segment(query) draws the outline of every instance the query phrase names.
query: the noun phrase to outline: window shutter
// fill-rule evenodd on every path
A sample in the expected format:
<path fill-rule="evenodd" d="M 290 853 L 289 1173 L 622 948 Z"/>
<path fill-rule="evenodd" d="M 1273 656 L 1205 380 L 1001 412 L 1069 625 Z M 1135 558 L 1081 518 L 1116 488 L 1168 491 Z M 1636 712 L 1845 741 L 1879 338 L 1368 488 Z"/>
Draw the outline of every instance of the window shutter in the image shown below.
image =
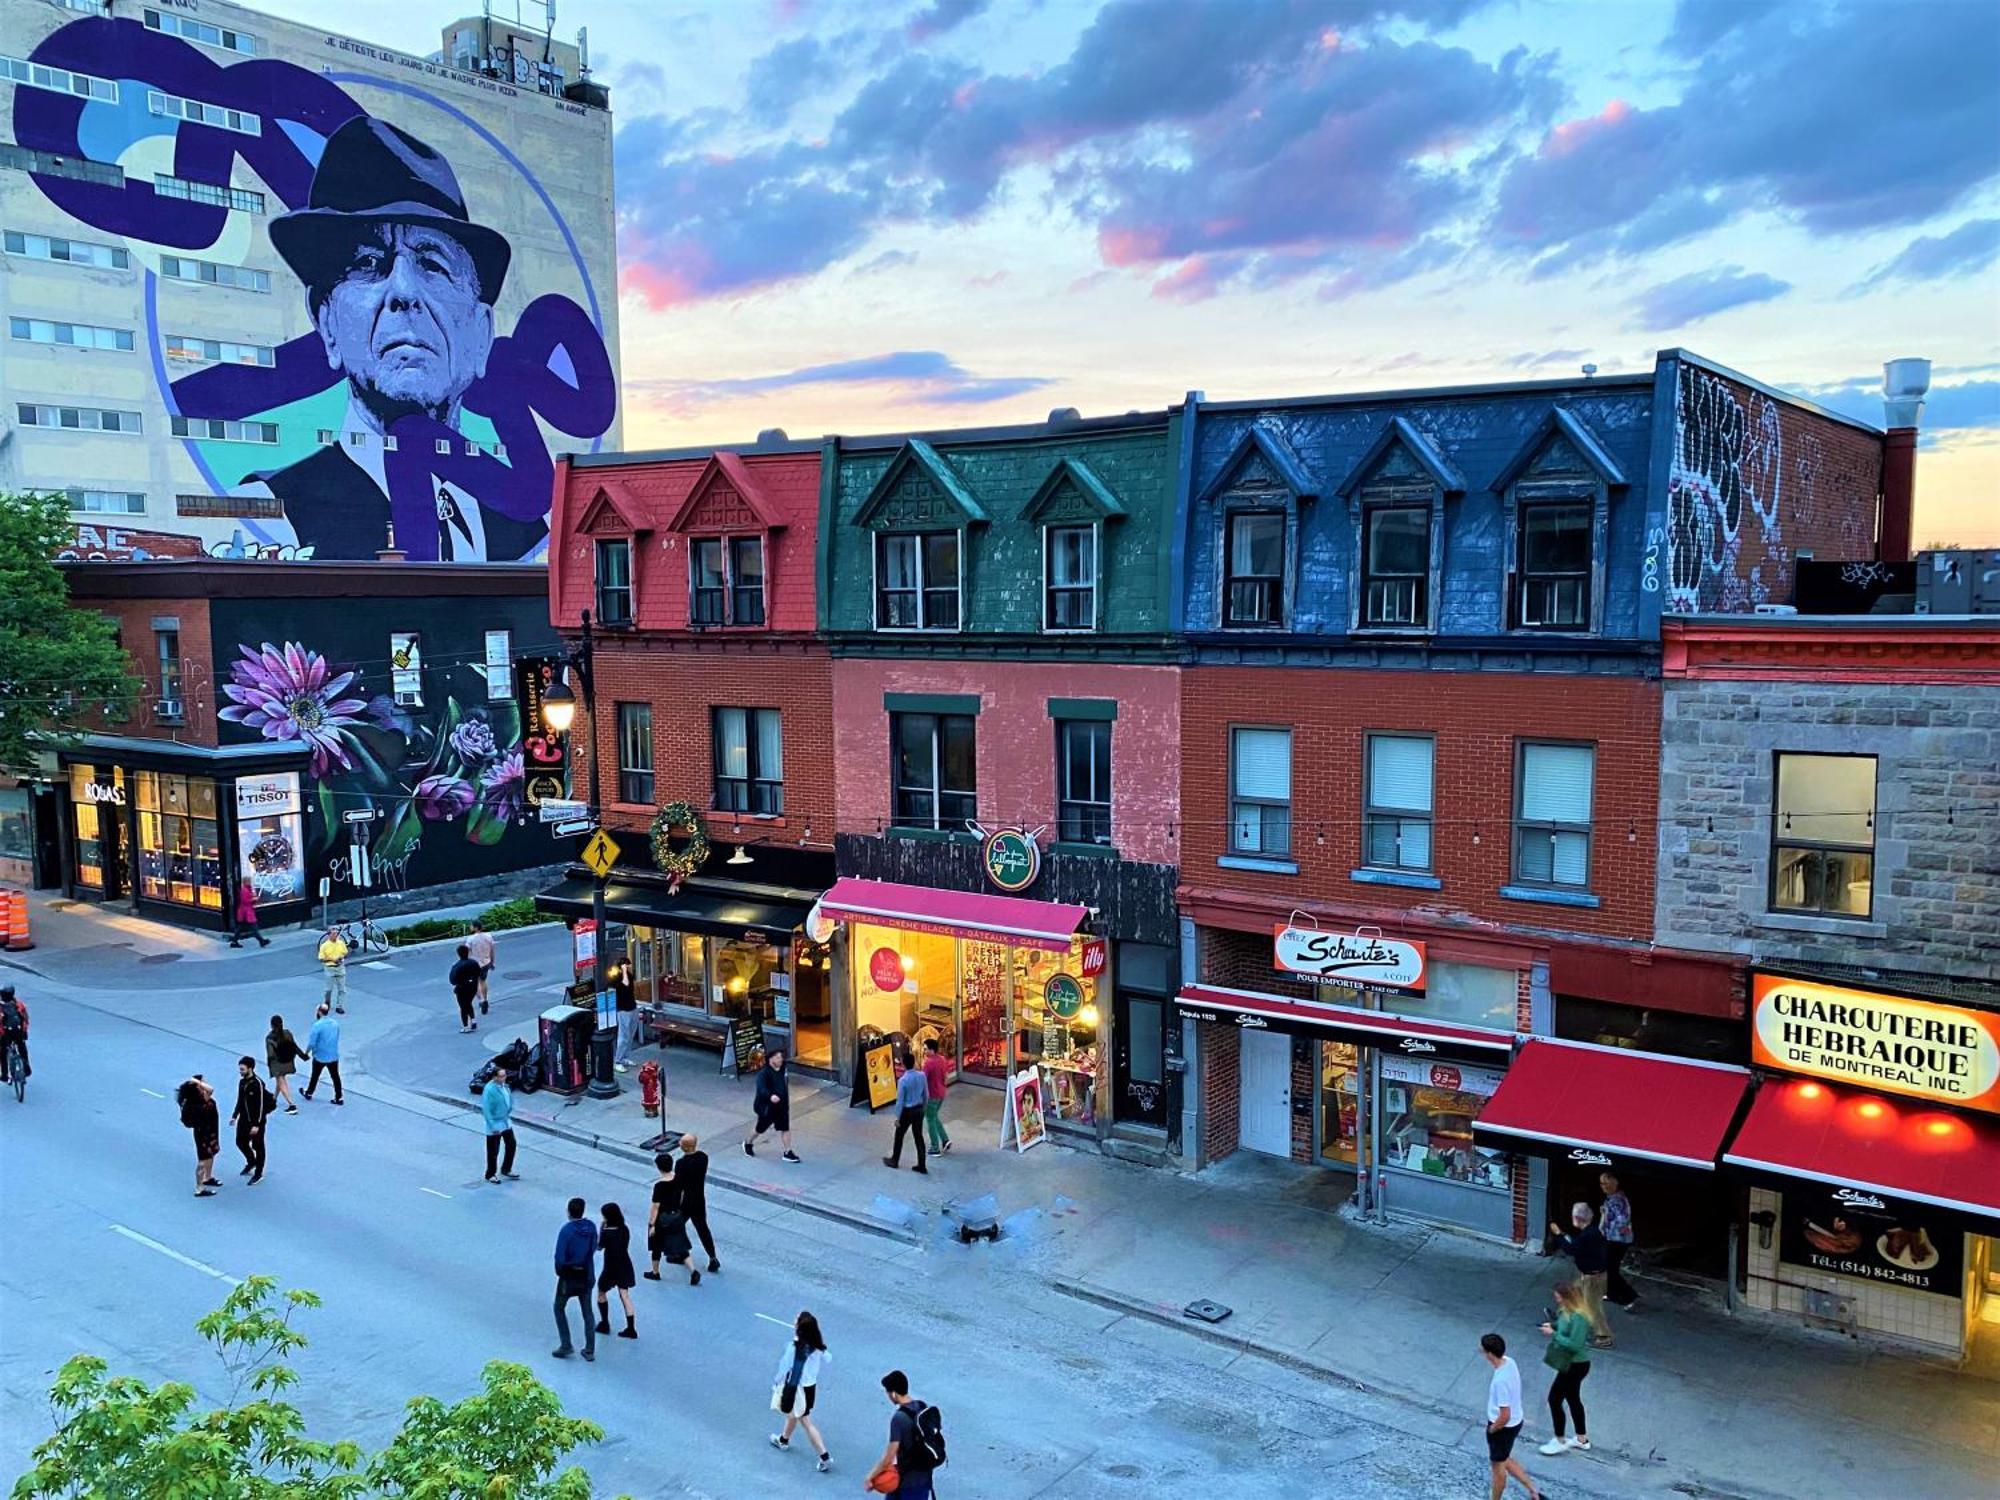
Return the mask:
<path fill-rule="evenodd" d="M 1291 736 L 1289 731 L 1269 729 L 1239 729 L 1234 732 L 1232 781 L 1235 795 L 1284 802 L 1290 801 L 1291 775 Z"/>
<path fill-rule="evenodd" d="M 1380 809 L 1429 813 L 1433 804 L 1433 742 L 1427 739 L 1395 736 L 1374 736 L 1369 739 L 1369 806 Z"/>
<path fill-rule="evenodd" d="M 1528 745 L 1523 748 L 1521 814 L 1526 821 L 1587 824 L 1590 819 L 1595 747 L 1567 745 Z"/>

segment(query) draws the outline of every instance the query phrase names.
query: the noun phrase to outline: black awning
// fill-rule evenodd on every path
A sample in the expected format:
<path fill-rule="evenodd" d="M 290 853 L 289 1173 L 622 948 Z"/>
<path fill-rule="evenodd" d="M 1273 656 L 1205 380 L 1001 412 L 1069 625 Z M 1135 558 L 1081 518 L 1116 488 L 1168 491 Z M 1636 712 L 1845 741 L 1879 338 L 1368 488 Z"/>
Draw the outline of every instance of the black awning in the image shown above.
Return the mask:
<path fill-rule="evenodd" d="M 758 934 L 774 940 L 802 926 L 809 907 L 804 904 L 685 886 L 675 895 L 661 889 L 614 881 L 607 885 L 605 896 L 606 917 L 632 925 L 728 937 Z M 593 911 L 593 881 L 573 876 L 552 889 L 535 895 L 537 909 L 568 917 L 590 917 Z"/>

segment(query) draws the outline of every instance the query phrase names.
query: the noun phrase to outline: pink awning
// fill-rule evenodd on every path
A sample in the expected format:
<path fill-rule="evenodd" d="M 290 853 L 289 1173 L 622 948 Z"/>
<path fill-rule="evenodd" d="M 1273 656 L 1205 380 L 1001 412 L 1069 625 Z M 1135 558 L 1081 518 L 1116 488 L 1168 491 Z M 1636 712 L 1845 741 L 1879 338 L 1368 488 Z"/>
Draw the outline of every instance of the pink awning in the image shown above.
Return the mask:
<path fill-rule="evenodd" d="M 930 933 L 1065 952 L 1089 911 L 1084 905 L 1056 903 L 855 878 L 841 878 L 825 894 L 820 903 L 821 915 L 839 921 L 859 921 Z"/>

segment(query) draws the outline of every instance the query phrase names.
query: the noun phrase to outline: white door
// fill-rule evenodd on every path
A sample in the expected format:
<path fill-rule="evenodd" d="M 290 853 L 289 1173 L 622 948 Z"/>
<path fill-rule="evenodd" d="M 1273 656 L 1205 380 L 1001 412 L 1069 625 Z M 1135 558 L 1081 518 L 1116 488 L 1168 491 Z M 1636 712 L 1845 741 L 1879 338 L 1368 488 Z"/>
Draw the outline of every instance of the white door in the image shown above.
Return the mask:
<path fill-rule="evenodd" d="M 1247 1029 L 1241 1032 L 1240 1073 L 1240 1144 L 1243 1148 L 1283 1157 L 1291 1155 L 1291 1037 L 1281 1033 Z"/>

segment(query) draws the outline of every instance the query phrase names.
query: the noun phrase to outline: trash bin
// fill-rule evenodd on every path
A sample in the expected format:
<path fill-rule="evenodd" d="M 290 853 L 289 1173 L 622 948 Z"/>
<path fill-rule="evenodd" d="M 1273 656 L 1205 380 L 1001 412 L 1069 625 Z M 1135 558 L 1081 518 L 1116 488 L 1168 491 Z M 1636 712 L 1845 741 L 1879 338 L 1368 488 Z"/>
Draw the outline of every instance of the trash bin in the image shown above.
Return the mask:
<path fill-rule="evenodd" d="M 544 1087 L 568 1095 L 579 1094 L 586 1088 L 589 1075 L 589 1048 L 596 1021 L 594 1011 L 561 1004 L 541 1012 L 539 1023 Z"/>

